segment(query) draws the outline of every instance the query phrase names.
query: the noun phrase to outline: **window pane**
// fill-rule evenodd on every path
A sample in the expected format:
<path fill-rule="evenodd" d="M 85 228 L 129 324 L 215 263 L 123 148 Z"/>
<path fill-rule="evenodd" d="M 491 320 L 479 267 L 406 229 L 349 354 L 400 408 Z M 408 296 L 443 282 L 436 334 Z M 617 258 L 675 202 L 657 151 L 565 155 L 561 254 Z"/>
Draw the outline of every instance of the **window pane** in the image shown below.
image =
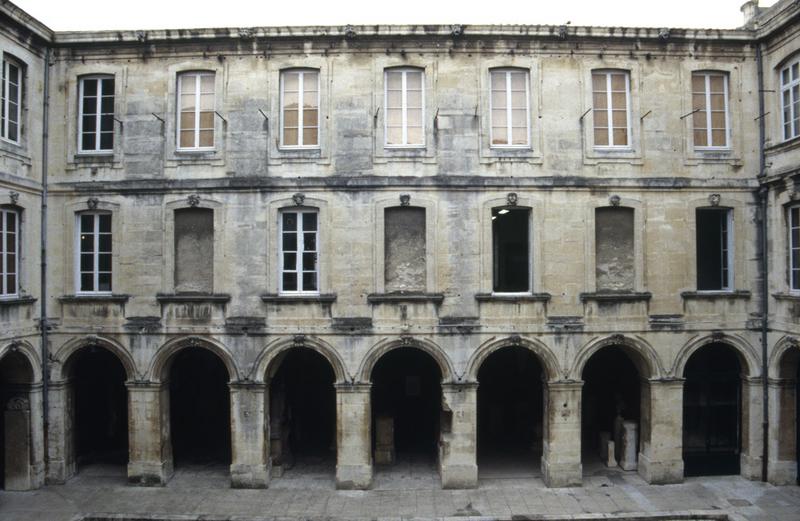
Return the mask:
<path fill-rule="evenodd" d="M 298 145 L 298 133 L 296 128 L 292 129 L 288 128 L 284 130 L 284 145 Z"/>
<path fill-rule="evenodd" d="M 303 262 L 302 269 L 307 271 L 316 269 L 316 253 L 303 253 Z"/>
<path fill-rule="evenodd" d="M 82 273 L 80 277 L 80 291 L 94 291 L 93 282 L 93 273 Z"/>
<path fill-rule="evenodd" d="M 80 252 L 89 252 L 94 251 L 94 236 L 90 233 L 85 233 L 80 236 Z"/>
<path fill-rule="evenodd" d="M 711 102 L 711 109 L 717 111 L 721 111 L 725 109 L 725 102 L 723 94 L 710 94 Z"/>
<path fill-rule="evenodd" d="M 283 253 L 283 266 L 284 270 L 291 270 L 296 269 L 297 255 L 296 253 Z"/>
<path fill-rule="evenodd" d="M 111 291 L 111 273 L 100 273 L 98 276 L 98 291 Z"/>
<path fill-rule="evenodd" d="M 608 127 L 608 115 L 607 110 L 598 110 L 593 113 L 595 127 Z"/>
<path fill-rule="evenodd" d="M 111 252 L 112 243 L 111 242 L 111 234 L 100 234 L 98 239 L 99 252 Z"/>
<path fill-rule="evenodd" d="M 695 112 L 692 116 L 694 128 L 698 130 L 706 128 L 707 116 L 706 118 L 707 113 L 704 111 Z"/>
<path fill-rule="evenodd" d="M 101 112 L 104 113 L 110 114 L 114 112 L 114 97 L 104 96 L 101 102 Z"/>
<path fill-rule="evenodd" d="M 90 214 L 81 215 L 81 233 L 91 233 L 94 229 L 94 215 Z"/>
<path fill-rule="evenodd" d="M 418 109 L 409 109 L 406 116 L 407 118 L 407 125 L 412 127 L 415 126 L 421 126 L 422 122 L 422 111 Z"/>
<path fill-rule="evenodd" d="M 491 72 L 491 88 L 495 90 L 501 89 L 505 90 L 506 86 L 506 72 Z"/>
<path fill-rule="evenodd" d="M 614 129 L 613 133 L 614 139 L 614 145 L 621 146 L 625 146 L 628 144 L 627 137 L 627 129 Z"/>
<path fill-rule="evenodd" d="M 318 145 L 318 130 L 315 128 L 307 128 L 303 130 L 303 145 Z"/>
<path fill-rule="evenodd" d="M 397 71 L 393 72 L 387 72 L 386 77 L 387 89 L 394 90 L 400 90 L 402 87 L 402 73 Z"/>
<path fill-rule="evenodd" d="M 315 231 L 317 228 L 317 213 L 303 213 L 303 231 Z"/>
<path fill-rule="evenodd" d="M 614 127 L 627 127 L 627 112 L 625 111 L 615 110 L 612 112 L 613 124 Z"/>
<path fill-rule="evenodd" d="M 712 112 L 711 115 L 712 124 L 712 128 L 721 129 L 725 128 L 725 112 Z"/>
<path fill-rule="evenodd" d="M 87 97 L 85 96 L 82 101 L 82 111 L 84 115 L 92 114 L 96 114 L 97 101 L 97 97 Z"/>
<path fill-rule="evenodd" d="M 81 150 L 93 150 L 95 147 L 95 133 L 84 133 L 81 138 Z"/>
<path fill-rule="evenodd" d="M 213 130 L 200 130 L 200 141 L 199 146 L 204 147 L 212 147 L 214 143 L 213 139 L 214 134 Z"/>
<path fill-rule="evenodd" d="M 525 92 L 526 88 L 526 74 L 518 72 L 516 73 L 511 73 L 511 89 L 515 91 L 520 91 Z"/>
<path fill-rule="evenodd" d="M 421 90 L 422 86 L 422 74 L 423 73 L 419 72 L 410 71 L 406 73 L 407 77 L 406 82 L 407 88 L 410 90 Z"/>
<path fill-rule="evenodd" d="M 99 231 L 102 233 L 111 233 L 111 214 L 102 214 L 98 216 L 99 224 Z"/>
<path fill-rule="evenodd" d="M 80 271 L 84 272 L 93 271 L 93 254 L 90 253 L 80 254 Z"/>
<path fill-rule="evenodd" d="M 705 90 L 705 75 L 695 74 L 692 77 L 692 91 L 695 93 L 703 93 Z"/>
<path fill-rule="evenodd" d="M 386 140 L 387 144 L 393 145 L 402 144 L 402 129 L 398 127 L 391 127 L 387 129 L 386 136 Z"/>
<path fill-rule="evenodd" d="M 517 145 L 527 145 L 527 127 L 514 127 L 512 130 L 512 136 L 513 140 L 512 144 Z"/>
<path fill-rule="evenodd" d="M 297 251 L 297 233 L 284 233 L 283 238 L 282 247 L 283 251 Z"/>
<path fill-rule="evenodd" d="M 282 287 L 283 291 L 297 291 L 297 273 L 283 272 L 283 282 Z"/>
<path fill-rule="evenodd" d="M 726 146 L 726 134 L 725 130 L 712 130 L 712 136 L 713 146 Z"/>
<path fill-rule="evenodd" d="M 720 75 L 711 75 L 710 78 L 710 82 L 711 92 L 720 93 L 724 92 L 724 77 Z"/>
<path fill-rule="evenodd" d="M 92 132 L 96 130 L 96 117 L 92 115 L 90 116 L 83 116 L 83 132 Z"/>
<path fill-rule="evenodd" d="M 607 90 L 606 75 L 602 73 L 597 73 L 592 75 L 592 79 L 593 89 L 594 92 L 604 92 Z"/>
<path fill-rule="evenodd" d="M 200 112 L 200 118 L 199 125 L 201 129 L 213 129 L 214 125 L 214 112 Z"/>
<path fill-rule="evenodd" d="M 16 218 L 17 214 L 13 211 L 7 211 L 6 214 L 7 227 L 7 231 L 14 234 L 16 227 Z"/>
<path fill-rule="evenodd" d="M 193 92 L 189 94 L 182 94 L 180 98 L 181 105 L 180 107 L 181 111 L 194 111 L 196 106 L 196 98 Z"/>
<path fill-rule="evenodd" d="M 306 126 L 316 127 L 318 122 L 317 117 L 318 117 L 318 113 L 316 109 L 306 109 L 303 113 L 303 125 Z"/>
<path fill-rule="evenodd" d="M 180 132 L 180 147 L 189 148 L 194 147 L 195 139 L 195 135 L 193 130 L 185 130 Z"/>
<path fill-rule="evenodd" d="M 201 83 L 200 87 L 202 93 L 214 93 L 214 87 L 215 79 L 214 75 L 210 74 L 205 74 L 201 76 Z"/>
<path fill-rule="evenodd" d="M 180 129 L 193 129 L 195 125 L 195 112 L 182 112 L 180 115 Z"/>
<path fill-rule="evenodd" d="M 114 78 L 107 78 L 102 80 L 101 79 L 103 94 L 106 96 L 111 96 L 113 100 L 114 88 Z"/>
<path fill-rule="evenodd" d="M 422 107 L 422 95 L 421 91 L 412 91 L 407 92 L 407 107 L 412 108 L 418 108 Z"/>
<path fill-rule="evenodd" d="M 387 117 L 387 126 L 398 126 L 402 124 L 402 110 L 398 109 L 388 109 L 386 117 Z"/>
<path fill-rule="evenodd" d="M 698 110 L 704 111 L 706 108 L 706 99 L 705 94 L 694 94 L 692 97 L 692 110 Z"/>
<path fill-rule="evenodd" d="M 408 138 L 408 144 L 414 144 L 419 145 L 423 144 L 422 131 L 422 127 L 410 127 L 407 132 Z"/>
<path fill-rule="evenodd" d="M 698 147 L 703 147 L 708 146 L 707 137 L 707 132 L 704 130 L 694 130 L 694 145 Z"/>
<path fill-rule="evenodd" d="M 625 74 L 611 74 L 611 85 L 612 91 L 625 91 L 626 89 Z"/>
<path fill-rule="evenodd" d="M 95 96 L 97 93 L 97 79 L 83 79 L 83 92 L 84 96 Z"/>
<path fill-rule="evenodd" d="M 609 146 L 608 135 L 608 130 L 604 128 L 595 128 L 594 133 L 594 140 L 596 146 Z"/>
<path fill-rule="evenodd" d="M 317 291 L 316 279 L 316 275 L 315 271 L 310 273 L 303 273 L 303 291 Z"/>
<path fill-rule="evenodd" d="M 202 94 L 200 97 L 200 109 L 202 110 L 213 111 L 214 107 L 214 94 Z"/>
<path fill-rule="evenodd" d="M 283 83 L 285 92 L 292 91 L 297 91 L 299 87 L 299 81 L 298 83 L 299 74 L 296 72 L 284 72 L 284 81 Z"/>
<path fill-rule="evenodd" d="M 114 121 L 112 115 L 105 115 L 100 117 L 101 125 L 100 130 L 106 132 L 113 131 L 113 127 Z"/>
<path fill-rule="evenodd" d="M 621 109 L 625 110 L 627 105 L 626 104 L 626 94 L 623 92 L 613 92 L 612 95 L 612 108 L 617 109 Z"/>
<path fill-rule="evenodd" d="M 284 127 L 298 127 L 298 111 L 294 109 L 285 109 L 284 112 Z"/>
<path fill-rule="evenodd" d="M 98 265 L 100 271 L 111 271 L 111 258 L 112 258 L 110 254 L 102 254 L 98 256 Z"/>
<path fill-rule="evenodd" d="M 387 108 L 398 108 L 402 106 L 402 91 L 397 91 L 392 90 L 387 92 Z"/>
<path fill-rule="evenodd" d="M 316 251 L 316 233 L 304 233 L 304 242 L 303 246 L 304 250 L 309 251 Z"/>
<path fill-rule="evenodd" d="M 113 133 L 101 133 L 101 139 L 100 148 L 103 150 L 113 150 Z"/>
<path fill-rule="evenodd" d="M 196 86 L 196 75 L 192 74 L 184 74 L 180 76 L 180 88 L 182 93 L 190 92 L 194 93 Z"/>
<path fill-rule="evenodd" d="M 516 108 L 525 109 L 527 108 L 527 100 L 526 93 L 523 91 L 519 92 L 512 92 L 512 107 Z"/>
<path fill-rule="evenodd" d="M 8 274 L 6 280 L 7 294 L 17 294 L 17 287 L 16 278 L 15 274 Z"/>
<path fill-rule="evenodd" d="M 283 212 L 282 215 L 282 227 L 283 231 L 297 231 L 297 214 L 290 212 Z"/>
<path fill-rule="evenodd" d="M 603 93 L 593 93 L 593 107 L 596 109 L 606 109 L 608 105 L 607 104 L 607 95 L 604 91 Z"/>

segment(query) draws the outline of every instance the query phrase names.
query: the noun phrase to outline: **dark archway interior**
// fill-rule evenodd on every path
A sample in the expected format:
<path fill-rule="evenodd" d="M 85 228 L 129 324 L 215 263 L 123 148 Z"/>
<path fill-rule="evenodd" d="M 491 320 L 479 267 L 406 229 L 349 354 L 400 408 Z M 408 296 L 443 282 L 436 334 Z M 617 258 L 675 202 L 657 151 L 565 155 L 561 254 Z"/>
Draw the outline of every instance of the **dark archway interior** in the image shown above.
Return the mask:
<path fill-rule="evenodd" d="M 335 375 L 327 359 L 319 353 L 307 348 L 295 348 L 286 352 L 270 384 L 270 435 L 273 454 L 273 464 L 291 466 L 295 458 L 309 462 L 320 461 L 335 461 L 336 447 L 336 416 Z"/>
<path fill-rule="evenodd" d="M 795 451 L 797 463 L 797 472 L 796 474 L 797 478 L 796 482 L 800 486 L 800 392 L 798 389 L 800 386 L 800 364 L 797 363 L 795 379 L 795 405 L 796 409 L 795 420 L 796 423 L 795 428 L 796 443 L 795 444 Z"/>
<path fill-rule="evenodd" d="M 173 455 L 176 466 L 187 463 L 192 464 L 229 464 L 231 460 L 229 375 L 224 364 L 217 355 L 206 349 L 198 347 L 188 347 L 175 354 L 170 370 L 170 421 Z"/>
<path fill-rule="evenodd" d="M 89 346 L 77 352 L 69 363 L 74 401 L 74 440 L 77 464 L 103 463 L 124 464 L 128 462 L 128 411 L 127 390 L 125 386 L 126 370 L 115 354 L 101 347 Z"/>
<path fill-rule="evenodd" d="M 8 401 L 17 396 L 26 396 L 29 392 L 30 385 L 33 381 L 33 372 L 29 362 L 20 352 L 13 352 L 8 354 L 0 360 L 0 489 L 5 489 L 6 459 L 6 441 L 14 441 L 6 439 L 5 409 Z"/>
<path fill-rule="evenodd" d="M 477 419 L 478 452 L 479 466 L 483 461 L 511 456 L 519 456 L 520 461 L 535 461 L 534 454 L 540 454 L 542 449 L 543 407 L 543 392 L 542 367 L 534 353 L 520 346 L 509 346 L 496 351 L 485 359 L 478 373 Z"/>
<path fill-rule="evenodd" d="M 372 391 L 373 447 L 376 441 L 376 423 L 379 417 L 391 417 L 394 421 L 394 448 L 398 458 L 420 455 L 435 458 L 438 446 L 441 403 L 441 373 L 437 364 L 432 357 L 423 351 L 415 348 L 398 348 L 387 353 L 377 362 L 372 372 Z"/>
<path fill-rule="evenodd" d="M 618 346 L 606 346 L 594 353 L 588 361 L 583 371 L 582 412 L 582 445 L 584 461 L 597 460 L 601 452 L 600 441 L 600 432 L 609 433 L 611 441 L 618 441 L 619 418 L 625 421 L 633 421 L 639 424 L 638 435 L 641 436 L 640 414 L 641 408 L 641 379 L 638 369 L 624 349 Z M 617 459 L 619 460 L 620 447 L 616 446 Z"/>
<path fill-rule="evenodd" d="M 740 474 L 741 419 L 741 367 L 737 353 L 727 345 L 715 343 L 702 347 L 689 358 L 684 373 L 683 438 L 684 472 L 687 476 Z"/>

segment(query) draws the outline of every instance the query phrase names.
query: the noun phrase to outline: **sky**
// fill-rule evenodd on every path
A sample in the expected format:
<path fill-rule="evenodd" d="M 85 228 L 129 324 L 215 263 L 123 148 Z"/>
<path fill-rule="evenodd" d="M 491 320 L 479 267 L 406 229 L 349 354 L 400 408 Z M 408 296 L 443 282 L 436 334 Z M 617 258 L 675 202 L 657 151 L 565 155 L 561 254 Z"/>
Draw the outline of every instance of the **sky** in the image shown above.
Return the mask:
<path fill-rule="evenodd" d="M 18 5 L 50 28 L 58 31 L 220 27 L 241 27 L 297 25 L 396 24 L 561 24 L 569 22 L 574 25 L 663 27 L 684 28 L 736 28 L 744 23 L 740 8 L 744 0 L 496 0 L 479 2 L 475 0 L 300 0 L 294 1 L 220 0 L 12 0 Z M 762 7 L 772 5 L 777 0 L 761 0 Z"/>

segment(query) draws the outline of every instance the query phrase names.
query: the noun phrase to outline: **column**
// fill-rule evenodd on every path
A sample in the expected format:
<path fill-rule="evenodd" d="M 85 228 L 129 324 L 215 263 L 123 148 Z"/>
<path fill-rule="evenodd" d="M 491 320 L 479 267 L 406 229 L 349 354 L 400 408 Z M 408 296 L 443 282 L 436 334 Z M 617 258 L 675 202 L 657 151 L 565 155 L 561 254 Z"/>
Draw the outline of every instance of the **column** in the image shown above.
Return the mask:
<path fill-rule="evenodd" d="M 13 397 L 5 403 L 3 408 L 4 420 L 4 489 L 11 491 L 24 491 L 33 489 L 31 467 L 30 463 L 32 448 L 31 423 L 31 411 L 29 399 L 18 395 Z"/>
<path fill-rule="evenodd" d="M 446 489 L 460 489 L 477 487 L 478 474 L 476 457 L 477 435 L 477 383 L 465 383 L 461 384 L 442 384 L 442 413 L 440 425 L 439 465 L 442 487 Z"/>
<path fill-rule="evenodd" d="M 683 456 L 682 452 L 683 430 L 683 379 L 652 379 L 642 381 L 641 408 L 641 430 L 638 472 L 650 484 L 664 484 L 679 483 L 683 481 Z"/>
<path fill-rule="evenodd" d="M 582 381 L 547 382 L 544 403 L 544 433 L 542 463 L 542 471 L 545 483 L 548 487 L 559 487 L 580 486 L 582 482 L 581 443 L 581 405 Z"/>
<path fill-rule="evenodd" d="M 796 431 L 797 427 L 796 390 L 797 382 L 793 379 L 784 379 L 769 379 L 769 407 L 770 423 L 768 456 L 769 460 L 768 475 L 769 482 L 775 485 L 795 485 L 797 478 L 797 444 Z"/>
<path fill-rule="evenodd" d="M 370 489 L 372 480 L 371 423 L 371 384 L 345 384 L 336 384 L 336 394 L 337 452 L 336 485 L 338 489 Z"/>
<path fill-rule="evenodd" d="M 270 470 L 267 445 L 267 424 L 266 420 L 267 402 L 267 385 L 251 382 L 230 383 L 231 415 L 231 437 L 232 463 L 230 467 L 231 483 L 232 488 L 267 488 L 270 478 Z"/>
<path fill-rule="evenodd" d="M 129 450 L 128 479 L 129 483 L 145 486 L 154 486 L 165 485 L 173 473 L 172 450 L 169 435 L 169 383 L 127 382 L 129 418 Z"/>
<path fill-rule="evenodd" d="M 43 388 L 41 383 L 29 385 L 28 397 L 30 406 L 31 458 L 30 462 L 31 470 L 31 488 L 39 488 L 44 484 L 45 478 L 44 432 L 43 421 Z"/>
<path fill-rule="evenodd" d="M 742 376 L 741 444 L 741 475 L 747 479 L 760 480 L 762 475 L 763 434 L 761 421 L 763 416 L 762 387 L 762 381 L 760 377 L 752 378 Z"/>
<path fill-rule="evenodd" d="M 73 425 L 73 403 L 71 393 L 71 387 L 68 381 L 56 381 L 49 384 L 48 424 L 48 451 L 47 458 L 48 462 L 46 479 L 48 483 L 61 484 L 65 483 L 68 478 L 75 474 L 75 467 L 74 448 L 72 435 Z"/>

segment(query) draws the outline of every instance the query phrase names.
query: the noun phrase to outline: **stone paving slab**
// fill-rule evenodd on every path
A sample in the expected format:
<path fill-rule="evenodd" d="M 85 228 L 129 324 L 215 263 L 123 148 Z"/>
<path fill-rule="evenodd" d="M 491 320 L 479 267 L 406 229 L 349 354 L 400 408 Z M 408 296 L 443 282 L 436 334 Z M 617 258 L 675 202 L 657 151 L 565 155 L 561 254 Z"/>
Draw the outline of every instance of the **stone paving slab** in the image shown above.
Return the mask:
<path fill-rule="evenodd" d="M 321 472 L 308 475 L 287 472 L 282 478 L 274 479 L 268 490 L 230 489 L 224 467 L 181 468 L 166 487 L 146 488 L 127 485 L 123 466 L 84 470 L 65 485 L 54 485 L 32 492 L 0 492 L 0 521 L 76 521 L 87 515 L 97 520 L 152 521 L 158 519 L 174 521 L 384 521 L 436 520 L 451 521 L 486 521 L 499 519 L 514 521 L 610 520 L 669 521 L 696 519 L 746 521 L 800 521 L 800 486 L 778 487 L 737 477 L 692 478 L 678 485 L 648 485 L 635 473 L 609 471 L 606 475 L 594 475 L 587 486 L 577 488 L 547 489 L 539 478 L 483 478 L 475 490 L 441 490 L 435 477 L 435 471 L 417 468 L 410 472 L 382 471 L 372 491 L 335 491 L 332 473 Z"/>

